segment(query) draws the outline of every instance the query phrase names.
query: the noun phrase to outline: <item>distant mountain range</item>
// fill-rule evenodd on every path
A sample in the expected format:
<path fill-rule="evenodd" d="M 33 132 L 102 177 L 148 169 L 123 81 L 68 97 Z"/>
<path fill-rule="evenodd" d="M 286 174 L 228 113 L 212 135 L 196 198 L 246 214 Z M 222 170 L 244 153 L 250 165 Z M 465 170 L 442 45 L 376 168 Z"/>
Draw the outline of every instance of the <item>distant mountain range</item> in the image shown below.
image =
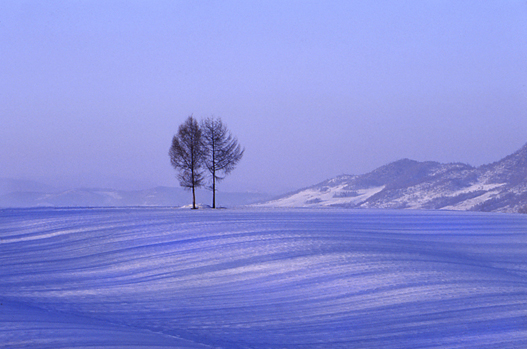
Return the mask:
<path fill-rule="evenodd" d="M 184 206 L 191 203 L 191 194 L 182 188 L 168 187 L 157 187 L 152 189 L 132 191 L 92 188 L 85 188 L 61 191 L 54 188 L 37 182 L 9 179 L 0 179 L 0 207 L 93 207 L 116 206 Z M 258 193 L 239 193 L 217 192 L 217 206 L 241 206 L 269 199 L 269 195 Z M 197 190 L 197 202 L 206 205 L 210 205 L 211 193 L 205 190 Z"/>
<path fill-rule="evenodd" d="M 358 208 L 425 209 L 462 210 L 492 212 L 527 213 L 527 144 L 518 151 L 497 162 L 477 167 L 459 163 L 442 164 L 437 162 L 421 162 L 405 159 L 394 162 L 363 175 L 342 175 L 269 201 L 269 195 L 258 193 L 233 193 L 217 192 L 217 205 L 227 207 L 249 205 L 260 207 L 333 207 Z M 90 207 L 113 206 L 185 206 L 191 202 L 191 193 L 177 187 L 157 187 L 152 189 L 132 191 L 91 188 L 78 189 L 62 191 L 37 182 L 8 179 L 0 179 L 0 207 Z M 198 190 L 196 201 L 205 205 L 210 204 L 211 194 L 205 190 Z"/>
<path fill-rule="evenodd" d="M 342 175 L 258 205 L 262 207 L 333 207 L 366 208 L 417 209 L 435 209 L 495 212 L 527 213 L 527 144 L 516 152 L 495 163 L 476 167 L 460 163 L 443 164 L 436 162 L 421 162 L 405 159 L 394 162 L 363 175 Z"/>

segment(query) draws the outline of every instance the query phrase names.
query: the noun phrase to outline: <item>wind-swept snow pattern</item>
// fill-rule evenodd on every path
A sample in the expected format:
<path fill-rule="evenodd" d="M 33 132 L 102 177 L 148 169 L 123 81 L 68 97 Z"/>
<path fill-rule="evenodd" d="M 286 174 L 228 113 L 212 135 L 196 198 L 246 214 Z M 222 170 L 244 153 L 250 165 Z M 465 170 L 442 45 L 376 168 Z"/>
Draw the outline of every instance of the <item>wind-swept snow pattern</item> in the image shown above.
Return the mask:
<path fill-rule="evenodd" d="M 522 215 L 443 212 L 376 210 L 178 210 L 157 208 L 89 209 L 0 209 L 0 348 L 367 348 L 527 348 L 527 217 Z"/>

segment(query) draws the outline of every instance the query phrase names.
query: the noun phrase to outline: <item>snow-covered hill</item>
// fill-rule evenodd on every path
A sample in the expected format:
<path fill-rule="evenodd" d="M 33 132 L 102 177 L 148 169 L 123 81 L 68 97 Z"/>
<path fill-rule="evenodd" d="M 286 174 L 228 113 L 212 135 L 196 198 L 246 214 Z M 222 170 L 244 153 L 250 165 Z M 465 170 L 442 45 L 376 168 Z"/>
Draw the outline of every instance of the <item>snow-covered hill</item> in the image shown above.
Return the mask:
<path fill-rule="evenodd" d="M 381 167 L 367 174 L 357 176 L 343 175 L 259 205 L 265 207 L 326 207 L 379 208 L 434 209 L 509 212 L 527 212 L 527 145 L 515 153 L 495 163 L 475 168 L 461 163 L 444 164 L 433 162 L 421 162 L 405 159 Z"/>
<path fill-rule="evenodd" d="M 423 348 L 527 348 L 527 216 L 460 212 L 374 210 L 182 210 L 154 208 L 58 209 L 0 209 L 0 348 L 28 348 L 228 348 L 232 349 Z"/>

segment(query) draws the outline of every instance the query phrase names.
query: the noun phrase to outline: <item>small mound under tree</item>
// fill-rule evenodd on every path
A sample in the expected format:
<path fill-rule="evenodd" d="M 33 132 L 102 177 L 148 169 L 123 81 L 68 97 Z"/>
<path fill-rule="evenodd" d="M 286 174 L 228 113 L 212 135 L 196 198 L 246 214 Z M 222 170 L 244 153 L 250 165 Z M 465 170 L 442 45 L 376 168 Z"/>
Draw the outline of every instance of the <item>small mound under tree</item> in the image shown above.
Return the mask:
<path fill-rule="evenodd" d="M 233 171 L 236 166 L 243 156 L 245 149 L 240 146 L 236 137 L 235 138 L 223 123 L 220 118 L 210 117 L 201 121 L 201 135 L 204 149 L 203 156 L 203 162 L 211 177 L 211 184 L 210 188 L 213 194 L 212 203 L 212 207 L 216 209 L 216 183 L 224 179 L 226 175 Z"/>
<path fill-rule="evenodd" d="M 183 124 L 179 126 L 178 133 L 173 138 L 169 153 L 172 166 L 178 171 L 178 177 L 180 185 L 186 189 L 191 190 L 193 199 L 191 208 L 196 209 L 196 199 L 195 192 L 196 188 L 203 186 L 205 180 L 203 167 L 204 163 L 205 148 L 202 138 L 202 133 L 198 123 L 191 114 Z"/>

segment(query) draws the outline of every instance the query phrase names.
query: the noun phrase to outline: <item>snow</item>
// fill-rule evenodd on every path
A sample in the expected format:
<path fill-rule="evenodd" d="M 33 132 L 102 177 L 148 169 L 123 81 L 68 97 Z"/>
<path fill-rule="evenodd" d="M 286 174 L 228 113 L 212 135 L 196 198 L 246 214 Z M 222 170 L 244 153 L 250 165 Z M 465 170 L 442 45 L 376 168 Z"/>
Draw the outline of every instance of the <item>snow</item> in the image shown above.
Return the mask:
<path fill-rule="evenodd" d="M 95 191 L 98 193 L 112 198 L 116 200 L 121 200 L 124 198 L 119 193 L 114 191 L 105 190 L 103 191 Z"/>
<path fill-rule="evenodd" d="M 500 194 L 500 191 L 494 189 L 504 186 L 507 183 L 496 183 L 488 184 L 478 183 L 473 185 L 459 190 L 452 193 L 446 196 L 454 197 L 463 194 L 475 192 L 480 191 L 486 192 L 474 198 L 468 199 L 461 202 L 455 205 L 446 206 L 441 209 L 448 210 L 469 210 L 480 204 L 484 203 L 486 201 L 495 197 L 495 196 Z"/>
<path fill-rule="evenodd" d="M 441 209 L 450 210 L 469 210 L 476 206 L 476 205 L 481 204 L 488 200 L 493 198 L 501 192 L 498 191 L 488 191 L 477 197 L 463 201 L 455 205 L 446 206 Z"/>
<path fill-rule="evenodd" d="M 311 189 L 307 189 L 287 197 L 254 206 L 261 207 L 320 207 L 338 205 L 347 205 L 345 204 L 357 205 L 383 190 L 385 186 L 374 187 L 365 189 L 353 190 L 353 196 L 341 196 L 339 195 L 346 191 L 344 189 L 348 184 L 343 184 L 333 187 L 329 187 L 325 190 Z"/>
<path fill-rule="evenodd" d="M 67 209 L 0 209 L 0 348 L 382 348 L 527 348 L 527 216 L 517 215 L 432 211 L 278 209 L 188 210 L 161 208 L 101 208 Z"/>
<path fill-rule="evenodd" d="M 435 199 L 440 198 L 453 198 L 465 194 L 477 192 L 482 192 L 482 194 L 476 197 L 464 200 L 454 205 L 443 206 L 439 208 L 445 210 L 469 210 L 478 205 L 500 194 L 500 190 L 494 190 L 506 185 L 506 183 L 497 183 L 487 184 L 479 182 L 458 190 L 450 191 L 440 187 L 438 188 L 433 186 L 429 183 L 424 183 L 407 188 L 400 196 L 387 202 L 383 205 L 379 205 L 380 208 L 387 208 L 396 206 L 400 206 L 409 209 L 423 209 L 429 203 Z"/>
<path fill-rule="evenodd" d="M 471 186 L 458 190 L 451 194 L 451 196 L 456 196 L 461 194 L 474 192 L 477 191 L 490 191 L 494 189 L 498 188 L 507 184 L 508 183 L 494 183 L 490 184 L 476 183 Z"/>

